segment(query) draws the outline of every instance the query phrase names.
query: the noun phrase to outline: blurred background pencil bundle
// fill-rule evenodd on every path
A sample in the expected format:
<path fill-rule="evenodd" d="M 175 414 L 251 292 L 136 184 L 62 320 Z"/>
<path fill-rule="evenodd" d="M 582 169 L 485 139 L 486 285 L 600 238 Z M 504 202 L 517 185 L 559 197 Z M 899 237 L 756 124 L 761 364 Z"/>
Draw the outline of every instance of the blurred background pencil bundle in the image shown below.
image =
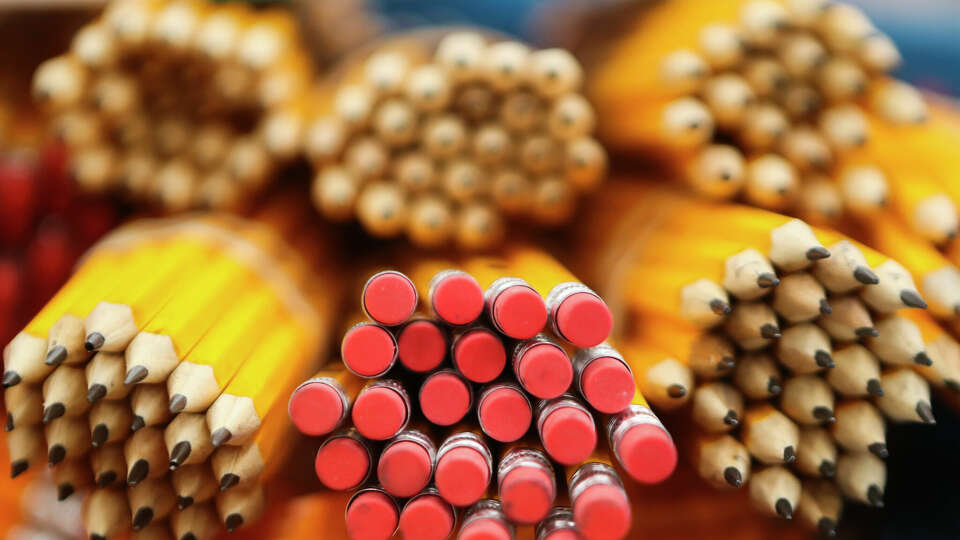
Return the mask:
<path fill-rule="evenodd" d="M 349 59 L 325 82 L 314 116 L 304 121 L 303 150 L 316 169 L 311 195 L 322 214 L 334 220 L 358 219 L 371 235 L 387 238 L 406 235 L 413 244 L 427 248 L 453 244 L 469 250 L 495 245 L 504 235 L 507 217 L 543 225 L 558 225 L 569 220 L 579 194 L 595 190 L 606 176 L 606 152 L 592 136 L 595 121 L 592 107 L 580 94 L 582 66 L 563 49 L 537 50 L 521 42 L 490 38 L 482 31 L 429 29 L 393 37 Z"/>
<path fill-rule="evenodd" d="M 258 518 L 264 507 L 263 483 L 283 462 L 283 455 L 290 450 L 284 400 L 300 379 L 315 368 L 329 336 L 330 319 L 339 298 L 337 270 L 328 263 L 331 245 L 306 221 L 278 197 L 258 208 L 251 221 L 225 216 L 138 221 L 117 230 L 93 247 L 71 279 L 3 351 L 7 441 L 14 478 L 46 460 L 51 467 L 60 501 L 87 489 L 83 524 L 90 538 L 109 538 L 167 520 L 176 537 L 212 538 L 224 526 L 230 531 Z"/>
<path fill-rule="evenodd" d="M 196 207 L 221 208 L 233 206 L 268 183 L 290 156 L 277 153 L 268 144 L 270 114 L 300 100 L 314 76 L 310 58 L 300 42 L 295 19 L 284 9 L 256 10 L 239 1 L 220 6 L 197 0 L 165 2 L 130 0 L 111 2 L 102 15 L 75 34 L 68 53 L 49 60 L 36 69 L 33 84 L 33 97 L 50 114 L 54 134 L 69 147 L 72 176 L 86 193 L 121 192 L 133 200 L 173 211 Z"/>
<path fill-rule="evenodd" d="M 361 304 L 365 318 L 348 329 L 341 343 L 342 364 L 326 368 L 296 388 L 287 407 L 292 421 L 305 435 L 326 436 L 316 454 L 315 471 L 322 484 L 331 490 L 358 490 L 346 504 L 346 526 L 352 538 L 388 538 L 398 529 L 408 538 L 446 538 L 460 521 L 460 538 L 485 538 L 483 530 L 512 530 L 513 524 L 548 526 L 550 507 L 566 499 L 569 526 L 588 539 L 624 538 L 632 522 L 623 482 L 658 483 L 670 475 L 677 461 L 672 439 L 638 392 L 627 360 L 605 342 L 614 323 L 606 304 L 551 256 L 533 247 L 512 247 L 498 257 L 467 257 L 457 261 L 411 258 L 403 270 L 385 270 L 372 275 L 362 287 Z M 558 473 L 568 486 L 570 498 L 564 497 L 555 477 Z M 467 508 L 458 520 L 456 507 Z M 433 521 L 433 513 L 447 517 Z"/>
<path fill-rule="evenodd" d="M 629 314 L 632 322 L 622 328 L 621 349 L 630 361 L 640 389 L 661 411 L 679 411 L 665 419 L 684 441 L 680 446 L 701 478 L 717 488 L 748 488 L 752 504 L 763 513 L 788 519 L 799 516 L 802 524 L 833 537 L 845 499 L 882 508 L 886 476 L 886 423 L 916 422 L 934 424 L 930 387 L 951 388 L 960 363 L 956 342 L 921 310 L 927 306 L 913 284 L 912 277 L 899 263 L 833 232 L 811 228 L 802 221 L 750 208 L 701 202 L 649 183 L 618 181 L 595 199 L 587 214 L 588 223 L 577 243 L 594 256 L 577 258 L 586 262 L 581 274 L 593 279 L 605 297 L 621 299 L 611 306 L 619 319 Z"/>

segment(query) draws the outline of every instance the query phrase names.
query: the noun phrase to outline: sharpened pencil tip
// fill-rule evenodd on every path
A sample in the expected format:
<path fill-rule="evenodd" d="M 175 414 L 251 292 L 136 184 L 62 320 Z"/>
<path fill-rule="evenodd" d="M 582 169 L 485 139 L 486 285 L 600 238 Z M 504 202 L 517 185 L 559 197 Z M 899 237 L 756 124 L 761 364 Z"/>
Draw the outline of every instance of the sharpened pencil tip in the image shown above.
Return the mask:
<path fill-rule="evenodd" d="M 3 388 L 8 388 L 16 385 L 20 383 L 22 379 L 21 379 L 20 375 L 13 371 L 6 371 L 3 376 L 2 384 Z"/>
<path fill-rule="evenodd" d="M 879 283 L 879 278 L 871 269 L 865 266 L 858 266 L 854 271 L 854 277 L 859 282 L 866 285 L 874 285 Z"/>
<path fill-rule="evenodd" d="M 677 384 L 671 384 L 667 389 L 667 393 L 670 398 L 678 399 L 684 397 L 687 393 L 686 389 L 683 385 Z"/>
<path fill-rule="evenodd" d="M 187 404 L 187 398 L 182 394 L 175 394 L 170 398 L 169 405 L 169 411 L 174 414 L 176 414 L 184 410 Z"/>
<path fill-rule="evenodd" d="M 928 308 L 927 304 L 921 296 L 915 291 L 907 289 L 902 291 L 901 290 L 900 299 L 907 306 L 915 308 L 924 309 Z"/>
<path fill-rule="evenodd" d="M 764 272 L 759 275 L 757 279 L 757 283 L 760 288 L 767 288 L 774 287 L 779 285 L 780 281 L 774 273 L 768 272 Z"/>
<path fill-rule="evenodd" d="M 135 432 L 141 428 L 145 427 L 145 420 L 141 416 L 137 415 L 133 417 L 131 424 L 131 431 Z"/>
<path fill-rule="evenodd" d="M 87 394 L 87 398 L 88 402 L 93 403 L 103 398 L 107 393 L 107 389 L 105 385 L 101 384 L 94 384 L 89 387 Z"/>
<path fill-rule="evenodd" d="M 194 501 L 193 497 L 189 497 L 178 496 L 178 500 L 177 503 L 178 509 L 182 510 L 187 508 L 192 505 Z"/>
<path fill-rule="evenodd" d="M 867 447 L 869 451 L 881 459 L 885 459 L 889 456 L 889 452 L 887 447 L 885 443 L 880 442 L 876 442 L 871 444 Z"/>
<path fill-rule="evenodd" d="M 819 303 L 819 310 L 822 315 L 829 315 L 833 312 L 832 308 L 826 298 L 822 298 Z"/>
<path fill-rule="evenodd" d="M 914 356 L 914 362 L 919 365 L 926 366 L 931 366 L 933 363 L 931 358 L 927 355 L 925 351 L 921 351 Z"/>
<path fill-rule="evenodd" d="M 20 459 L 22 460 L 16 460 L 11 463 L 11 478 L 15 478 L 24 472 L 29 468 L 29 461 Z"/>
<path fill-rule="evenodd" d="M 74 485 L 67 483 L 66 484 L 62 484 L 57 487 L 57 501 L 63 501 L 70 497 L 74 492 Z"/>
<path fill-rule="evenodd" d="M 57 345 L 48 351 L 45 358 L 45 363 L 50 366 L 56 366 L 61 364 L 67 357 L 67 352 L 65 347 L 61 345 Z"/>
<path fill-rule="evenodd" d="M 48 423 L 56 419 L 61 417 L 65 415 L 66 410 L 64 404 L 60 403 L 55 403 L 44 408 L 42 415 L 42 423 Z"/>
<path fill-rule="evenodd" d="M 793 510 L 792 506 L 788 500 L 784 498 L 779 498 L 775 504 L 775 509 L 778 515 L 782 517 L 787 520 L 792 520 L 793 516 Z"/>
<path fill-rule="evenodd" d="M 222 476 L 220 482 L 220 491 L 225 491 L 238 484 L 240 479 L 238 475 L 231 473 L 227 473 Z"/>
<path fill-rule="evenodd" d="M 737 426 L 739 423 L 738 416 L 736 412 L 732 410 L 728 410 L 728 411 L 723 418 L 723 424 L 730 426 Z"/>
<path fill-rule="evenodd" d="M 835 363 L 833 360 L 831 355 L 827 352 L 822 350 L 815 351 L 814 357 L 816 364 L 820 367 L 828 369 L 832 369 L 835 367 Z"/>
<path fill-rule="evenodd" d="M 176 470 L 183 462 L 189 458 L 191 451 L 191 444 L 186 441 L 181 441 L 176 443 L 170 453 L 170 460 L 169 462 L 170 470 Z"/>
<path fill-rule="evenodd" d="M 66 451 L 65 447 L 59 444 L 56 444 L 51 447 L 48 453 L 48 461 L 50 466 L 54 466 L 61 462 L 65 459 L 66 455 Z"/>
<path fill-rule="evenodd" d="M 725 356 L 720 359 L 720 361 L 717 365 L 717 371 L 724 371 L 732 369 L 736 366 L 735 358 L 727 356 Z"/>
<path fill-rule="evenodd" d="M 868 489 L 867 493 L 867 497 L 869 501 L 874 507 L 881 508 L 884 506 L 883 497 L 883 493 L 880 488 L 876 485 L 871 485 Z"/>
<path fill-rule="evenodd" d="M 10 412 L 6 412 L 6 416 L 5 431 L 8 432 L 12 431 L 14 428 L 14 420 L 13 416 Z"/>
<path fill-rule="evenodd" d="M 720 299 L 712 299 L 709 304 L 712 312 L 717 315 L 727 315 L 732 312 L 732 308 L 729 303 Z"/>
<path fill-rule="evenodd" d="M 225 525 L 228 531 L 228 532 L 232 532 L 243 525 L 243 517 L 238 514 L 230 514 L 225 520 Z"/>
<path fill-rule="evenodd" d="M 99 475 L 96 481 L 97 486 L 101 489 L 105 488 L 113 484 L 117 479 L 117 473 L 113 471 L 108 471 L 100 475 Z"/>
<path fill-rule="evenodd" d="M 766 339 L 778 339 L 781 337 L 781 333 L 778 327 L 772 324 L 768 323 L 762 326 L 760 330 L 761 336 Z"/>
<path fill-rule="evenodd" d="M 877 397 L 883 397 L 884 393 L 880 381 L 877 379 L 870 379 L 867 383 L 867 392 L 871 395 Z"/>
<path fill-rule="evenodd" d="M 215 429 L 211 435 L 211 441 L 214 447 L 219 447 L 223 444 L 229 441 L 233 434 L 227 429 L 222 427 Z"/>
<path fill-rule="evenodd" d="M 818 522 L 818 528 L 820 532 L 823 536 L 830 537 L 837 537 L 837 523 L 833 520 L 826 517 L 822 517 Z"/>
<path fill-rule="evenodd" d="M 812 414 L 814 418 L 821 422 L 831 423 L 835 421 L 833 411 L 826 407 L 818 406 L 813 409 Z"/>
<path fill-rule="evenodd" d="M 146 367 L 137 365 L 129 369 L 126 374 L 124 380 L 124 385 L 128 386 L 139 382 L 146 378 L 149 372 Z"/>
<path fill-rule="evenodd" d="M 97 424 L 93 429 L 91 433 L 91 442 L 94 447 L 98 447 L 107 441 L 109 437 L 109 430 L 105 424 Z"/>
<path fill-rule="evenodd" d="M 181 536 L 179 540 L 197 540 L 196 536 L 193 533 L 189 532 Z"/>
<path fill-rule="evenodd" d="M 827 478 L 833 478 L 836 472 L 836 467 L 835 463 L 823 459 L 818 469 L 821 475 Z"/>
<path fill-rule="evenodd" d="M 105 536 L 97 534 L 91 533 L 89 536 L 89 540 L 108 540 Z"/>
<path fill-rule="evenodd" d="M 960 393 L 960 382 L 952 379 L 948 379 L 944 381 L 945 386 L 955 393 Z"/>
<path fill-rule="evenodd" d="M 783 462 L 787 464 L 793 463 L 796 459 L 796 455 L 794 447 L 791 445 L 784 447 L 783 456 Z"/>
<path fill-rule="evenodd" d="M 130 469 L 127 476 L 127 482 L 129 486 L 134 486 L 141 482 L 148 476 L 150 467 L 148 462 L 143 459 L 138 459 Z"/>
<path fill-rule="evenodd" d="M 740 488 L 743 484 L 741 472 L 736 468 L 731 466 L 724 469 L 723 475 L 726 482 L 733 487 Z"/>
<path fill-rule="evenodd" d="M 919 401 L 916 406 L 916 412 L 923 422 L 929 424 L 935 424 L 936 422 L 932 410 L 930 403 L 923 401 Z"/>
<path fill-rule="evenodd" d="M 824 259 L 830 257 L 830 253 L 829 250 L 822 246 L 818 246 L 810 248 L 806 251 L 806 256 L 808 260 L 813 261 Z"/>
<path fill-rule="evenodd" d="M 149 507 L 145 507 L 137 510 L 137 511 L 132 521 L 133 530 L 137 531 L 141 530 L 152 522 L 154 515 L 153 509 Z"/>
<path fill-rule="evenodd" d="M 105 337 L 101 333 L 97 332 L 90 332 L 86 337 L 84 345 L 87 351 L 95 351 L 100 349 L 104 345 L 105 341 Z"/>
<path fill-rule="evenodd" d="M 878 332 L 875 328 L 871 327 L 861 327 L 854 330 L 855 335 L 861 338 L 868 338 L 866 337 L 874 338 L 879 336 Z"/>
<path fill-rule="evenodd" d="M 767 388 L 768 392 L 772 395 L 779 395 L 782 391 L 782 387 L 779 381 L 775 377 L 771 376 L 768 380 Z"/>

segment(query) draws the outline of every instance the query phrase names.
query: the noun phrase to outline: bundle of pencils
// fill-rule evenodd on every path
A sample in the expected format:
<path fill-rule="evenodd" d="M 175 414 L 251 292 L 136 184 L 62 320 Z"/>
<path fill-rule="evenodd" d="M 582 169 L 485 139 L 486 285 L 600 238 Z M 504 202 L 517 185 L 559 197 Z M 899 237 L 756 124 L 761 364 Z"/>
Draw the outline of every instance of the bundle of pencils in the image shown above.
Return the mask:
<path fill-rule="evenodd" d="M 119 191 L 138 202 L 153 203 L 170 212 L 195 207 L 230 208 L 269 182 L 276 169 L 294 156 L 295 142 L 274 140 L 274 116 L 302 98 L 313 77 L 310 61 L 299 40 L 295 20 L 282 8 L 257 10 L 242 1 L 219 5 L 199 0 L 115 0 L 108 5 L 102 15 L 77 33 L 67 54 L 45 61 L 34 74 L 33 93 L 36 101 L 50 114 L 55 134 L 69 146 L 72 175 L 84 190 L 95 193 Z"/>
<path fill-rule="evenodd" d="M 812 228 L 800 220 L 750 208 L 699 201 L 646 182 L 617 182 L 595 201 L 584 221 L 593 225 L 577 243 L 593 255 L 580 273 L 596 279 L 606 297 L 623 299 L 613 312 L 633 317 L 620 342 L 641 390 L 661 411 L 678 410 L 666 422 L 678 435 L 697 473 L 713 487 L 748 489 L 753 505 L 766 514 L 790 519 L 796 514 L 806 526 L 834 535 L 844 499 L 879 507 L 883 506 L 887 454 L 885 431 L 888 423 L 909 422 L 934 423 L 929 385 L 954 390 L 960 368 L 960 347 L 921 309 L 927 306 L 913 284 L 913 278 L 898 262 L 832 231 Z"/>
<path fill-rule="evenodd" d="M 408 236 L 417 246 L 434 247 L 452 242 L 461 247 L 475 249 L 495 245 L 504 233 L 504 216 L 522 218 L 540 225 L 556 225 L 569 220 L 579 194 L 594 189 L 605 178 L 606 152 L 591 135 L 594 127 L 594 109 L 579 93 L 583 68 L 563 49 L 533 50 L 520 42 L 491 40 L 473 31 L 426 31 L 394 38 L 345 63 L 300 111 L 301 122 L 291 121 L 286 127 L 292 134 L 302 124 L 304 151 L 316 170 L 313 186 L 313 201 L 326 217 L 337 220 L 358 219 L 370 234 L 380 237 Z"/>
<path fill-rule="evenodd" d="M 621 470 L 637 482 L 654 483 L 664 480 L 675 468 L 676 450 L 671 437 L 637 391 L 629 360 L 605 342 L 614 322 L 604 301 L 547 253 L 535 248 L 511 245 L 497 257 L 467 257 L 456 261 L 414 256 L 396 269 L 377 272 L 363 284 L 359 312 L 341 341 L 341 361 L 300 384 L 287 405 L 292 422 L 306 435 L 325 437 L 317 452 L 314 469 L 322 484 L 333 490 L 357 490 L 346 504 L 346 528 L 353 539 L 387 539 L 398 529 L 408 538 L 446 538 L 460 525 L 460 538 L 510 538 L 516 525 L 537 525 L 547 536 L 555 530 L 577 531 L 588 540 L 625 538 L 631 526 L 631 506 L 625 494 Z"/>
<path fill-rule="evenodd" d="M 890 170 L 885 153 L 892 143 L 886 122 L 914 124 L 924 116 L 922 99 L 915 89 L 886 75 L 901 59 L 897 48 L 857 7 L 823 0 L 722 0 L 706 3 L 693 0 L 666 0 L 637 8 L 626 31 L 595 50 L 598 57 L 586 79 L 587 93 L 597 108 L 601 136 L 614 149 L 642 152 L 678 179 L 686 179 L 695 191 L 715 199 L 739 198 L 755 206 L 794 213 L 813 223 L 833 223 L 845 211 L 870 214 L 887 205 L 896 210 L 902 204 L 921 207 L 919 221 L 944 235 L 944 208 L 949 206 L 931 177 L 899 194 L 907 169 Z"/>
<path fill-rule="evenodd" d="M 316 369 L 338 299 L 338 280 L 322 236 L 296 218 L 311 212 L 293 212 L 277 198 L 262 207 L 250 221 L 224 215 L 134 222 L 112 233 L 90 250 L 68 283 L 4 349 L 3 387 L 12 476 L 18 476 L 45 460 L 51 465 L 60 500 L 91 487 L 84 504 L 84 526 L 89 538 L 116 538 L 131 527 L 136 531 L 172 530 L 176 538 L 213 538 L 224 525 L 230 531 L 257 519 L 265 506 L 263 483 L 282 465 L 292 431 L 287 427 L 285 399 L 301 379 Z"/>

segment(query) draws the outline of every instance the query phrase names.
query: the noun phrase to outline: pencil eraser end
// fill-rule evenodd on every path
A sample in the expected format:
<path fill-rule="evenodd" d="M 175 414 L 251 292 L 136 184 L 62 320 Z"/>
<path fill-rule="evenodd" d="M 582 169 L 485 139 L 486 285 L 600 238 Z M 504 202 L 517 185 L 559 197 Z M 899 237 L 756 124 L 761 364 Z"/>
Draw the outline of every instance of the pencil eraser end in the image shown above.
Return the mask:
<path fill-rule="evenodd" d="M 632 374 L 626 366 L 616 358 L 602 357 L 594 360 L 585 368 L 581 375 L 580 385 L 585 398 L 592 407 L 601 413 L 614 414 L 626 408 L 633 399 L 635 390 L 635 382 Z"/>
<path fill-rule="evenodd" d="M 678 457 L 676 446 L 668 434 L 661 428 L 655 425 L 641 424 L 635 426 L 625 433 L 616 447 L 616 452 L 629 475 L 638 482 L 650 484 L 661 482 L 670 476 L 677 465 Z"/>
<path fill-rule="evenodd" d="M 501 292 L 496 298 L 492 307 L 493 317 L 496 323 L 506 335 L 514 339 L 528 339 L 533 337 L 542 330 L 547 321 L 547 312 L 543 298 L 534 290 L 526 286 L 515 285 Z"/>
<path fill-rule="evenodd" d="M 608 338 L 613 326 L 613 317 L 609 308 L 602 299 L 595 295 L 585 292 L 579 292 L 568 297 L 556 308 L 555 321 L 557 328 L 564 338 L 577 347 L 591 347 L 599 344 Z"/>

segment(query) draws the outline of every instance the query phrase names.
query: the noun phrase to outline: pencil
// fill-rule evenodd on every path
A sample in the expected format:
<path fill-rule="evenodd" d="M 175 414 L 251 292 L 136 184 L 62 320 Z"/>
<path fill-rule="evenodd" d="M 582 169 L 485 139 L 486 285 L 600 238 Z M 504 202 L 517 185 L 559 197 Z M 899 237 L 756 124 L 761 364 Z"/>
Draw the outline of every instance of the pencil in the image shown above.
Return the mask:
<path fill-rule="evenodd" d="M 825 428 L 813 426 L 802 426 L 799 432 L 796 466 L 799 472 L 809 476 L 828 478 L 833 478 L 835 474 L 838 451 L 837 446 L 832 434 Z"/>
<path fill-rule="evenodd" d="M 886 458 L 889 453 L 887 448 L 884 430 L 885 424 L 879 410 L 867 401 L 852 401 L 841 404 L 836 410 L 836 422 L 829 428 L 837 443 L 845 449 L 851 452 L 863 452 L 868 451 L 882 458 Z"/>
<path fill-rule="evenodd" d="M 122 400 L 128 396 L 132 388 L 123 384 L 125 373 L 125 360 L 122 353 L 97 352 L 85 366 L 86 400 L 91 403 L 96 403 L 102 400 Z"/>
<path fill-rule="evenodd" d="M 750 498 L 754 507 L 769 515 L 780 517 L 787 520 L 792 519 L 794 511 L 800 498 L 801 484 L 797 478 L 785 468 L 781 466 L 769 466 L 753 473 L 749 487 Z"/>
<path fill-rule="evenodd" d="M 177 509 L 182 510 L 194 504 L 204 503 L 212 499 L 217 492 L 217 483 L 209 464 L 204 463 L 189 465 L 183 465 L 171 472 L 170 481 L 177 499 Z"/>

